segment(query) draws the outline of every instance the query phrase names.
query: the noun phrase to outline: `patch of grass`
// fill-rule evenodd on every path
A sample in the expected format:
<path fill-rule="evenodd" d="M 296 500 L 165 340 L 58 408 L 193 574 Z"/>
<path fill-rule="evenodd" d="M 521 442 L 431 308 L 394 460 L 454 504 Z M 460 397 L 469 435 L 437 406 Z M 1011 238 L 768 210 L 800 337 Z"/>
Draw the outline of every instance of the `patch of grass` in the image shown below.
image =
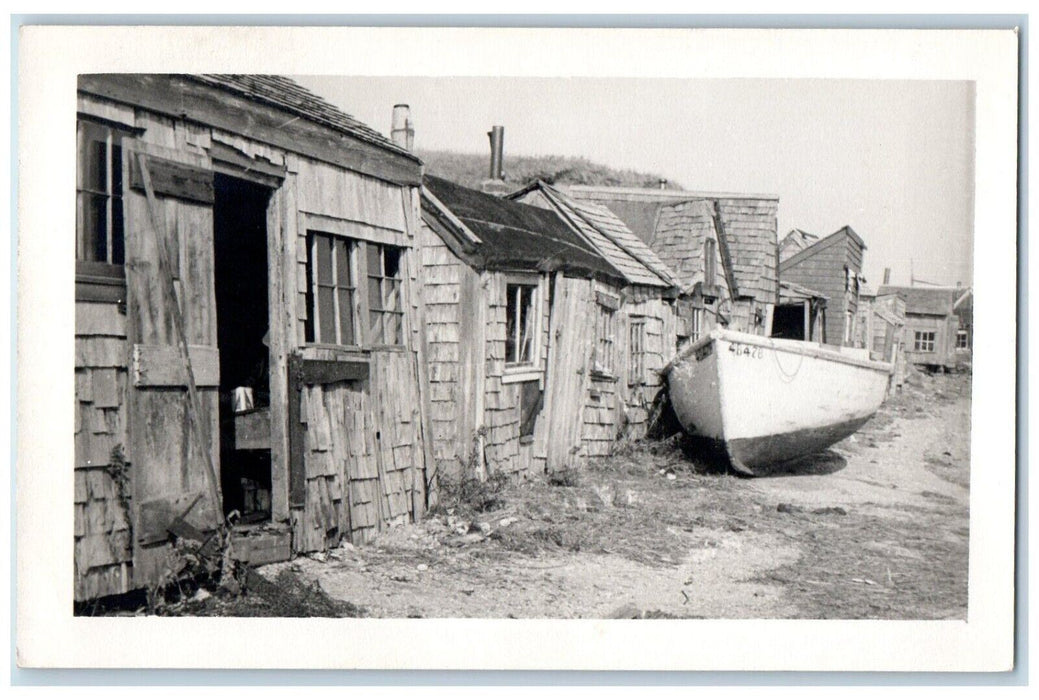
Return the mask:
<path fill-rule="evenodd" d="M 434 514 L 451 512 L 462 516 L 469 516 L 500 508 L 504 505 L 504 490 L 509 481 L 507 475 L 499 473 L 489 475 L 484 481 L 467 469 L 459 474 L 441 473 L 438 477 L 438 502 L 433 511 Z"/>

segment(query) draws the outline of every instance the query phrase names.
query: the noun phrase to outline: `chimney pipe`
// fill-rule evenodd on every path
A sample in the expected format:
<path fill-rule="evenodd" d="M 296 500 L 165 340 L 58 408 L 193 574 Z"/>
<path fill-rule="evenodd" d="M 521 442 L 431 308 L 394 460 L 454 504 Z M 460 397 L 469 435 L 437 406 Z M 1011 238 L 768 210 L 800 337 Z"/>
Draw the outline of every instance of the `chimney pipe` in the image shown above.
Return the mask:
<path fill-rule="evenodd" d="M 491 152 L 489 180 L 504 181 L 503 170 L 503 149 L 504 127 L 496 125 L 492 129 L 488 134 L 490 141 Z"/>
<path fill-rule="evenodd" d="M 891 269 L 885 267 L 883 277 L 883 284 L 887 286 L 890 282 Z"/>
<path fill-rule="evenodd" d="M 409 105 L 405 104 L 396 104 L 393 108 L 392 116 L 391 139 L 393 143 L 409 151 L 413 150 L 414 136 L 414 130 L 411 118 Z"/>
<path fill-rule="evenodd" d="M 658 186 L 660 190 L 664 190 L 667 189 L 668 180 L 664 178 L 660 178 L 658 181 Z"/>

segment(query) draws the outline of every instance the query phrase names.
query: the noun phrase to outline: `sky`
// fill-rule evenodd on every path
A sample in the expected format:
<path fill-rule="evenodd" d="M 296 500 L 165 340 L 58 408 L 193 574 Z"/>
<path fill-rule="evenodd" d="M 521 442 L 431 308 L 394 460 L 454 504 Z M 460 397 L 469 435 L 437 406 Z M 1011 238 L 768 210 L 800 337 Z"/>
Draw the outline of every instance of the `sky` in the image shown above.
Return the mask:
<path fill-rule="evenodd" d="M 417 149 L 489 153 L 487 134 L 493 124 L 505 126 L 505 170 L 511 154 L 581 156 L 605 165 L 660 174 L 690 190 L 778 194 L 778 236 L 795 227 L 823 237 L 848 224 L 867 242 L 863 274 L 874 289 L 890 267 L 892 284 L 908 284 L 911 278 L 942 285 L 972 284 L 974 159 L 974 84 L 960 81 L 714 79 L 470 78 L 296 76 L 297 81 L 380 132 L 388 135 L 393 104 L 406 102 L 411 107 Z"/>

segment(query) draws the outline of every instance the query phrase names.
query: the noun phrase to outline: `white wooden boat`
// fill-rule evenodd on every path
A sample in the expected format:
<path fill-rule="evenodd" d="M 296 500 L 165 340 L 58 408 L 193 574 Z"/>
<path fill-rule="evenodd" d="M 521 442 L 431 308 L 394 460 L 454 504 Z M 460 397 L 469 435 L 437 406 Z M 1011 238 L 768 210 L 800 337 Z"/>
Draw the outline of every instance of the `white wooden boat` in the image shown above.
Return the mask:
<path fill-rule="evenodd" d="M 688 433 L 723 444 L 735 472 L 754 474 L 756 468 L 820 451 L 858 430 L 875 413 L 885 397 L 892 365 L 869 360 L 862 352 L 809 342 L 769 338 L 717 328 L 683 350 L 664 369 L 672 405 L 681 424 Z"/>

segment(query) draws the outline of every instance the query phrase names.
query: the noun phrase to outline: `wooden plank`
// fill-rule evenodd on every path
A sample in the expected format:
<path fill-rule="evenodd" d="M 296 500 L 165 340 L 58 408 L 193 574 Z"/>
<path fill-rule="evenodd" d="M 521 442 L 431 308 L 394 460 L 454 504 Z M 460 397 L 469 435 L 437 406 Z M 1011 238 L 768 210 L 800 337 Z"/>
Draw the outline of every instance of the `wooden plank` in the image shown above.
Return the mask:
<path fill-rule="evenodd" d="M 154 193 L 159 196 L 164 196 L 213 205 L 214 199 L 213 172 L 188 165 L 152 156 L 148 159 Z M 141 171 L 136 159 L 131 159 L 130 187 L 143 192 L 145 188 Z"/>
<path fill-rule="evenodd" d="M 99 303 L 81 302 L 76 304 L 75 311 L 76 316 L 75 325 L 75 333 L 77 337 L 86 336 L 106 336 L 124 338 L 126 334 L 126 320 L 125 309 L 120 310 L 118 304 L 108 303 Z M 125 285 L 123 285 L 123 293 L 125 296 Z"/>
<path fill-rule="evenodd" d="M 303 360 L 300 369 L 302 383 L 309 385 L 318 385 L 349 381 L 357 381 L 366 379 L 370 374 L 369 362 L 357 360 Z"/>
<path fill-rule="evenodd" d="M 259 449 L 271 449 L 271 408 L 262 408 L 246 413 L 235 414 L 235 422 L 234 437 L 236 450 Z"/>
<path fill-rule="evenodd" d="M 132 362 L 133 383 L 135 387 L 186 387 L 189 379 L 176 346 L 134 344 Z M 189 345 L 188 349 L 194 376 L 194 384 L 198 387 L 218 387 L 220 382 L 219 365 L 219 353 L 216 347 L 196 345 Z"/>
<path fill-rule="evenodd" d="M 417 159 L 305 119 L 296 114 L 243 97 L 217 87 L 200 83 L 186 76 L 134 74 L 79 75 L 78 91 L 142 107 L 177 118 L 187 115 L 194 121 L 206 124 L 393 183 L 421 186 L 421 165 Z"/>

